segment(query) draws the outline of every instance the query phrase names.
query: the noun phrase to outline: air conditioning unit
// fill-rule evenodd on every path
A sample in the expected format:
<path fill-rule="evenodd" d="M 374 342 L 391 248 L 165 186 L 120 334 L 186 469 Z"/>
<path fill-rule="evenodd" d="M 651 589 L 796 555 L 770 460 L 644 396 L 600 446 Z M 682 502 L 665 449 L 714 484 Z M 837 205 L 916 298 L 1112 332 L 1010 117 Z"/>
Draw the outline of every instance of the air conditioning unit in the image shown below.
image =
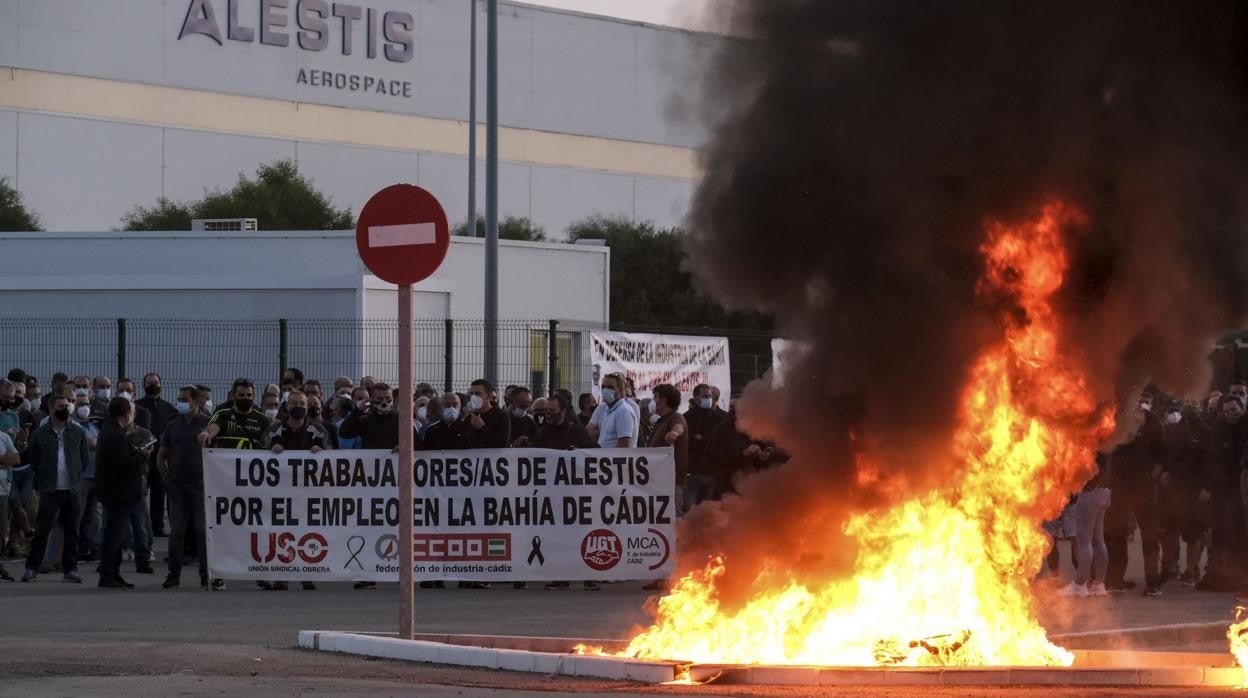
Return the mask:
<path fill-rule="evenodd" d="M 252 218 L 237 218 L 235 219 L 193 219 L 191 231 L 216 232 L 258 231 L 258 219 Z"/>

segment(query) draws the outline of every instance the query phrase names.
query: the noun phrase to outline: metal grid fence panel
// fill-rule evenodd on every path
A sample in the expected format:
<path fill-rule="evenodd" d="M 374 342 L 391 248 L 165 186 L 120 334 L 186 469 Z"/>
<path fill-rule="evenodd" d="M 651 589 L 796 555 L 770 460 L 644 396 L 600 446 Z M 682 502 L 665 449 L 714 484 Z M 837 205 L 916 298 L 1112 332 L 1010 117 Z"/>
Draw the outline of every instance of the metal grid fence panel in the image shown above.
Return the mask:
<path fill-rule="evenodd" d="M 396 320 L 284 320 L 228 321 L 174 319 L 84 320 L 0 319 L 0 367 L 20 367 L 46 383 L 55 371 L 113 376 L 119 369 L 137 381 L 150 370 L 160 373 L 168 389 L 187 383 L 207 383 L 220 403 L 234 378 L 247 377 L 259 385 L 278 381 L 283 367 L 299 367 L 307 378 L 316 378 L 326 385 L 342 374 L 357 380 L 366 374 L 389 383 L 397 383 Z M 499 384 L 527 385 L 537 394 L 545 394 L 552 386 L 569 389 L 575 395 L 589 391 L 597 381 L 590 351 L 589 333 L 606 329 L 597 323 L 561 321 L 512 319 L 498 322 Z M 414 380 L 429 383 L 439 390 L 466 391 L 471 381 L 483 375 L 485 327 L 483 320 L 415 319 Z M 624 331 L 729 336 L 733 389 L 738 390 L 771 368 L 770 336 L 760 332 L 729 332 L 700 328 L 618 328 Z"/>

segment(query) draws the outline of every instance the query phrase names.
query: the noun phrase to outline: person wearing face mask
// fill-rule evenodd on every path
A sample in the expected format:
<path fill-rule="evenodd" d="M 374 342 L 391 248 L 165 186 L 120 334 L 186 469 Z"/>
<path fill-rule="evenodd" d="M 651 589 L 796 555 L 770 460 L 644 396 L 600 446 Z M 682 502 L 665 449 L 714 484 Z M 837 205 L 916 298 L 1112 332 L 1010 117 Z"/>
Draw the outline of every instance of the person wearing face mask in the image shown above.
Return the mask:
<path fill-rule="evenodd" d="M 714 408 L 715 404 L 711 387 L 705 384 L 695 386 L 688 410 L 684 415 L 688 424 L 690 436 L 688 477 L 686 479 L 686 497 L 690 506 L 704 501 L 718 498 L 727 488 L 720 471 L 707 451 L 712 433 L 721 420 Z"/>
<path fill-rule="evenodd" d="M 143 376 L 143 397 L 135 401 L 136 405 L 149 415 L 149 429 L 156 435 L 162 435 L 168 424 L 177 418 L 177 411 L 173 404 L 161 398 L 162 388 L 160 375 L 154 372 L 150 372 Z M 153 534 L 157 537 L 165 537 L 166 488 L 158 466 L 156 450 L 154 449 L 147 474 L 149 489 L 149 508 Z"/>
<path fill-rule="evenodd" d="M 89 456 L 85 431 L 69 426 L 70 412 L 68 400 L 63 396 L 54 396 L 50 403 L 52 411 L 49 421 L 32 433 L 27 454 L 40 500 L 37 529 L 26 557 L 26 569 L 21 581 L 30 582 L 36 579 L 53 528 L 59 527 L 64 536 L 61 564 L 64 581 L 72 583 L 82 583 L 77 571 L 78 483 Z"/>
<path fill-rule="evenodd" d="M 430 398 L 423 395 L 418 395 L 414 400 L 414 418 L 420 430 L 423 430 L 430 422 L 434 416 L 430 410 Z"/>
<path fill-rule="evenodd" d="M 86 433 L 88 446 L 88 461 L 79 482 L 78 495 L 80 504 L 78 530 L 79 562 L 98 560 L 101 544 L 101 514 L 97 490 L 95 486 L 96 468 L 96 450 L 101 423 L 92 418 L 88 397 L 84 395 L 76 398 L 71 410 L 70 425 L 80 428 Z"/>
<path fill-rule="evenodd" d="M 1128 558 L 1128 541 L 1131 533 L 1130 522 L 1132 513 L 1138 524 L 1143 551 L 1146 596 L 1161 596 L 1161 587 L 1165 580 L 1160 569 L 1160 545 L 1158 536 L 1157 493 L 1159 487 L 1168 487 L 1170 483 L 1163 422 L 1153 410 L 1153 397 L 1147 392 L 1139 397 L 1136 408 L 1122 422 L 1135 427 L 1131 440 L 1116 447 L 1111 455 L 1113 480 L 1111 487 L 1113 494 L 1105 518 L 1104 528 L 1109 561 L 1105 582 L 1106 589 L 1112 593 L 1134 588 L 1134 584 L 1124 580 Z"/>
<path fill-rule="evenodd" d="M 1248 439 L 1248 423 L 1242 401 L 1234 395 L 1226 394 L 1220 400 L 1221 417 L 1212 425 L 1213 462 L 1201 486 L 1197 501 L 1211 525 L 1206 572 L 1196 586 L 1199 590 L 1221 592 L 1234 591 L 1244 571 L 1243 558 L 1238 542 L 1242 536 L 1238 531 L 1243 509 L 1238 489 L 1242 467 L 1242 458 Z"/>
<path fill-rule="evenodd" d="M 10 533 L 10 552 L 18 555 L 25 554 L 27 542 L 32 534 L 37 513 L 37 499 L 34 495 L 35 487 L 35 474 L 31 468 L 28 450 L 30 438 L 37 426 L 28 410 L 24 410 L 16 397 L 15 385 L 6 379 L 0 379 L 0 432 L 6 433 L 19 452 L 19 464 L 8 469 L 9 491 L 7 495 L 8 507 L 13 523 Z"/>
<path fill-rule="evenodd" d="M 118 379 L 116 383 L 116 395 L 126 399 L 136 406 L 134 423 L 138 426 L 152 432 L 152 415 L 146 408 L 138 404 L 136 397 L 136 389 L 135 384 L 131 379 L 122 377 Z"/>
<path fill-rule="evenodd" d="M 543 423 L 532 446 L 539 449 L 566 450 L 596 448 L 597 443 L 580 423 L 573 411 L 569 394 L 563 391 L 556 391 L 546 401 Z"/>
<path fill-rule="evenodd" d="M 282 402 L 280 402 L 280 396 L 274 393 L 266 392 L 261 395 L 260 409 L 264 416 L 271 421 L 277 420 L 282 416 L 281 411 Z"/>
<path fill-rule="evenodd" d="M 285 417 L 271 425 L 264 438 L 264 446 L 277 455 L 287 450 L 308 451 L 314 454 L 323 450 L 328 442 L 328 436 L 323 428 L 308 419 L 308 396 L 300 390 L 292 390 L 287 396 Z M 288 590 L 288 582 L 282 581 L 270 582 L 261 581 L 256 584 L 265 590 Z M 306 590 L 316 590 L 315 584 L 310 581 L 304 581 L 301 586 Z"/>
<path fill-rule="evenodd" d="M 602 403 L 597 407 L 586 429 L 602 448 L 629 448 L 634 446 L 633 436 L 638 430 L 638 416 L 629 405 L 625 395 L 625 381 L 620 373 L 611 373 L 602 378 L 601 387 Z"/>
<path fill-rule="evenodd" d="M 362 441 L 359 437 L 346 438 L 341 431 L 342 425 L 355 407 L 349 394 L 334 399 L 330 404 L 332 408 L 330 418 L 336 431 L 337 448 L 341 450 L 361 449 Z"/>
<path fill-rule="evenodd" d="M 98 420 L 103 421 L 107 419 L 108 404 L 113 396 L 113 388 L 111 379 L 107 376 L 103 375 L 97 375 L 91 382 L 91 401 L 92 413 Z"/>
<path fill-rule="evenodd" d="M 653 389 L 652 412 L 650 417 L 653 431 L 647 446 L 653 448 L 672 448 L 675 462 L 676 501 L 681 503 L 688 467 L 689 430 L 686 420 L 678 411 L 681 399 L 680 391 L 670 384 L 660 384 Z"/>
<path fill-rule="evenodd" d="M 100 500 L 104 507 L 99 587 L 110 589 L 124 589 L 134 587 L 120 576 L 123 541 L 127 530 L 133 530 L 136 519 L 141 520 L 145 509 L 143 497 L 143 479 L 155 440 L 146 438 L 151 435 L 134 423 L 135 409 L 128 399 L 118 396 L 110 401 L 108 409 L 109 418 L 103 425 L 97 448 L 97 486 Z M 145 541 L 136 535 L 136 570 L 141 573 L 148 573 L 152 571 L 146 559 Z"/>
<path fill-rule="evenodd" d="M 169 501 L 170 535 L 168 541 L 168 561 L 167 574 L 162 586 L 168 590 L 180 586 L 187 532 L 193 531 L 201 588 L 221 590 L 225 587 L 223 580 L 209 580 L 205 538 L 206 526 L 202 449 L 197 437 L 209 425 L 209 417 L 199 410 L 203 397 L 195 385 L 186 385 L 179 388 L 175 410 L 177 416 L 167 424 L 161 435 L 157 461 L 161 476 L 166 483 Z"/>
<path fill-rule="evenodd" d="M 328 418 L 320 397 L 305 393 L 308 401 L 308 407 L 307 418 L 310 423 L 324 431 L 326 435 L 325 448 L 332 450 L 339 450 L 340 446 L 336 427 L 332 420 Z"/>
<path fill-rule="evenodd" d="M 438 402 L 438 419 L 432 421 L 426 426 L 421 435 L 422 449 L 428 451 L 439 451 L 462 450 L 471 448 L 471 430 L 467 422 L 467 414 L 463 411 L 460 397 L 455 393 L 445 393 Z"/>
<path fill-rule="evenodd" d="M 469 399 L 466 409 L 471 448 L 477 449 L 506 448 L 511 444 L 511 423 L 508 415 L 504 414 L 494 403 L 496 396 L 492 385 L 487 379 L 476 379 L 470 386 Z"/>
<path fill-rule="evenodd" d="M 517 447 L 528 447 L 538 434 L 538 424 L 530 413 L 533 402 L 532 392 L 526 387 L 519 386 L 514 388 L 511 395 L 509 416 L 511 445 Z"/>
<path fill-rule="evenodd" d="M 1162 535 L 1162 567 L 1167 577 L 1178 577 L 1185 586 L 1193 586 L 1200 577 L 1199 564 L 1204 551 L 1204 540 L 1208 528 L 1207 517 L 1200 515 L 1199 490 L 1213 463 L 1213 434 L 1201 417 L 1195 406 L 1185 406 L 1177 400 L 1168 405 L 1164 423 L 1166 446 L 1170 461 L 1171 484 L 1161 503 Z M 1179 574 L 1180 539 L 1186 546 L 1186 566 L 1183 574 Z"/>
<path fill-rule="evenodd" d="M 264 434 L 269 428 L 270 420 L 256 409 L 254 405 L 255 387 L 249 379 L 241 378 L 235 381 L 231 393 L 233 398 L 229 409 L 222 408 L 212 415 L 209 425 L 196 437 L 202 446 L 213 444 L 217 448 L 250 449 L 262 447 Z"/>
<path fill-rule="evenodd" d="M 339 437 L 348 439 L 359 438 L 363 449 L 383 449 L 392 450 L 398 448 L 399 422 L 392 389 L 387 383 L 374 383 L 369 395 L 371 401 L 362 401 L 362 405 L 357 405 L 343 422 L 339 430 Z M 413 443 L 419 448 L 419 433 L 413 429 L 417 435 Z"/>

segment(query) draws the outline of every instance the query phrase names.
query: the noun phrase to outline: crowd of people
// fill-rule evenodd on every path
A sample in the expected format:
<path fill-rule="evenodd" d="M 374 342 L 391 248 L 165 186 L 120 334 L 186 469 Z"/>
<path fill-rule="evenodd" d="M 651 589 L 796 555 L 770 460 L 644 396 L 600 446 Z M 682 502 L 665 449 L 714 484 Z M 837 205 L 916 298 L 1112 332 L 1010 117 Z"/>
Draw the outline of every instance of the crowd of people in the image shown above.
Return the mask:
<path fill-rule="evenodd" d="M 1214 391 L 1201 403 L 1165 398 L 1154 390 L 1145 391 L 1127 414 L 1129 440 L 1097 456 L 1097 473 L 1073 499 L 1060 518 L 1046 525 L 1056 540 L 1047 563 L 1048 573 L 1058 579 L 1062 541 L 1067 539 L 1075 576 L 1059 593 L 1072 597 L 1104 596 L 1137 588 L 1134 582 L 1126 579 L 1129 544 L 1138 529 L 1144 568 L 1143 595 L 1161 597 L 1165 585 L 1172 581 L 1203 590 L 1235 593 L 1248 600 L 1248 587 L 1241 586 L 1248 573 L 1248 422 L 1248 384 L 1237 382 L 1224 391 Z"/>
<path fill-rule="evenodd" d="M 55 373 L 44 392 L 37 377 L 15 368 L 0 383 L 0 559 L 22 559 L 21 582 L 34 582 L 40 574 L 57 572 L 66 583 L 82 583 L 79 562 L 98 562 L 98 586 L 112 590 L 134 587 L 121 575 L 123 562 L 133 561 L 136 574 L 156 574 L 157 538 L 167 538 L 165 589 L 179 588 L 184 567 L 196 564 L 203 589 L 225 590 L 225 580 L 209 578 L 202 457 L 204 447 L 283 450 L 396 449 L 400 426 L 393 387 L 367 376 L 357 381 L 341 375 L 327 386 L 291 367 L 276 382 L 259 387 L 245 377 L 235 381 L 224 401 L 216 405 L 210 386 L 188 383 L 167 394 L 159 373 L 147 373 L 139 386 L 132 379 Z M 466 393 L 439 393 L 425 382 L 414 387 L 413 439 L 418 451 L 525 447 L 553 449 L 672 447 L 675 458 L 678 505 L 682 510 L 730 491 L 735 474 L 780 463 L 787 457 L 770 444 L 753 439 L 736 428 L 735 397 L 728 412 L 719 408 L 719 388 L 698 384 L 685 405 L 681 391 L 671 384 L 655 385 L 650 398 L 638 399 L 632 379 L 616 372 L 602 377 L 599 400 L 590 392 L 575 397 L 565 388 L 537 397 L 527 386 L 507 386 L 500 396 L 488 379 L 474 380 Z M 283 590 L 287 582 L 258 582 L 263 589 Z M 0 563 L 0 580 L 13 581 L 17 578 Z M 548 583 L 549 590 L 569 588 L 569 582 Z M 480 589 L 484 583 L 465 582 L 460 585 Z"/>

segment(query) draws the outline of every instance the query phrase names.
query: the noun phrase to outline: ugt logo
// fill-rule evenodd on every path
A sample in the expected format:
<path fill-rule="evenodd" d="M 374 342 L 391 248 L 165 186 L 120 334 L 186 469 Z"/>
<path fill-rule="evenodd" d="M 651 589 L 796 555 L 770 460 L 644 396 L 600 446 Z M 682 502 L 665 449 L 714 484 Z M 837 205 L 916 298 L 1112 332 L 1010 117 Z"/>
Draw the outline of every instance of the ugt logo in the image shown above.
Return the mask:
<path fill-rule="evenodd" d="M 266 563 L 276 560 L 283 564 L 290 564 L 298 558 L 309 564 L 316 564 L 325 559 L 328 553 L 327 541 L 321 534 L 313 532 L 307 533 L 297 539 L 295 534 L 288 532 L 276 533 L 268 532 L 264 552 L 261 551 L 261 535 L 253 531 L 250 536 L 252 558 L 257 562 Z"/>
<path fill-rule="evenodd" d="M 581 544 L 581 554 L 584 561 L 591 568 L 600 571 L 605 571 L 614 567 L 622 557 L 622 547 L 620 537 L 608 529 L 596 529 L 587 534 Z"/>

